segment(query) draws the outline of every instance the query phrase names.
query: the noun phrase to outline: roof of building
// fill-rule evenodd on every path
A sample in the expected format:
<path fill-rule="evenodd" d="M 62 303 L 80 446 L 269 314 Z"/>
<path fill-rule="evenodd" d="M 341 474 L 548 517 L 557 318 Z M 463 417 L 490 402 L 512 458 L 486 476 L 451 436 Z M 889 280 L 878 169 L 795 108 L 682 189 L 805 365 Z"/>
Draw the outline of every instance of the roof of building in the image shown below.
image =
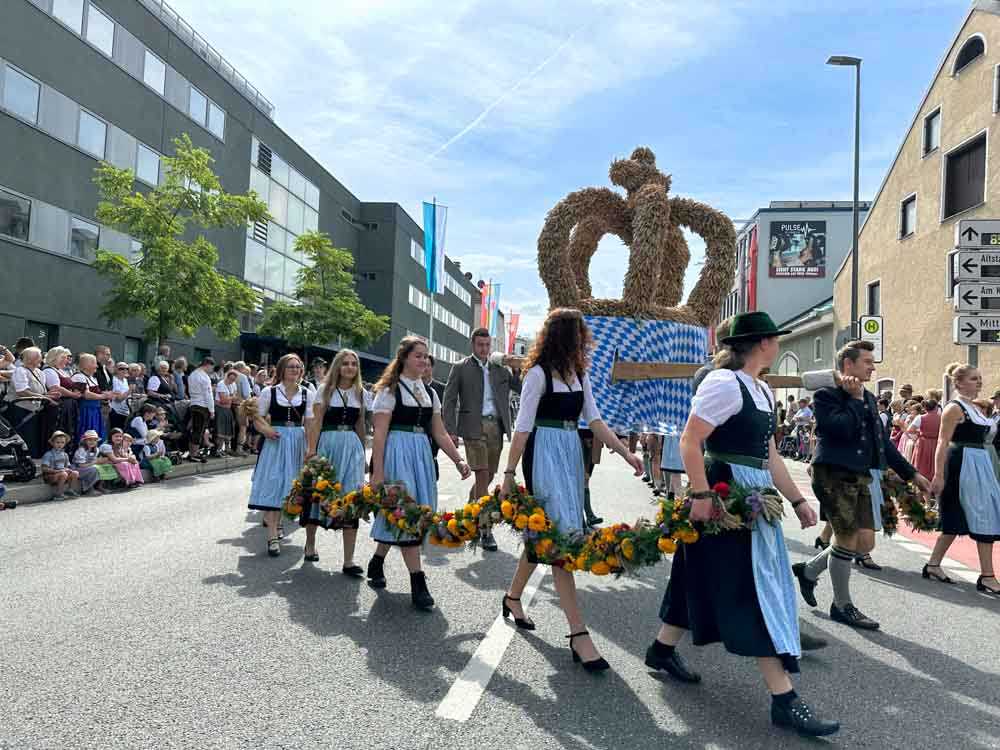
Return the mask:
<path fill-rule="evenodd" d="M 909 134 L 917 123 L 921 112 L 929 97 L 934 85 L 940 76 L 951 53 L 960 38 L 962 32 L 972 15 L 976 10 L 995 15 L 1000 15 L 1000 0 L 974 0 L 963 18 L 950 43 L 947 47 L 932 78 L 919 102 L 912 119 L 904 132 L 897 150 L 889 167 L 886 171 L 871 204 L 872 209 L 880 197 L 888 179 L 895 167 L 902 152 Z M 844 259 L 833 276 L 835 280 L 843 271 L 852 255 L 853 249 L 846 254 Z"/>
<path fill-rule="evenodd" d="M 804 323 L 810 322 L 825 315 L 833 310 L 833 296 L 816 305 L 812 306 L 801 313 L 778 325 L 780 329 L 790 328 L 794 330 L 795 327 Z"/>
<path fill-rule="evenodd" d="M 841 212 L 853 210 L 853 201 L 803 201 L 770 201 L 768 206 L 757 209 L 751 217 L 745 221 L 742 227 L 738 230 L 737 234 L 742 235 L 751 227 L 756 224 L 759 216 L 764 213 L 772 212 L 777 213 L 800 212 L 817 213 L 827 211 Z M 871 203 L 867 201 L 859 201 L 860 211 L 865 212 L 870 209 Z"/>

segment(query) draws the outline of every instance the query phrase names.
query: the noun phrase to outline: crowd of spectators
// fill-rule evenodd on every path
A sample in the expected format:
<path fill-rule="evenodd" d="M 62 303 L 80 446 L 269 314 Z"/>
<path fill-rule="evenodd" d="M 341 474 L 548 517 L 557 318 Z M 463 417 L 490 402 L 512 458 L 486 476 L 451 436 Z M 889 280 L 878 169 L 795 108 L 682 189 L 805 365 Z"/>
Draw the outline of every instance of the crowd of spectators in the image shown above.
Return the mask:
<path fill-rule="evenodd" d="M 157 482 L 167 477 L 170 466 L 183 461 L 206 463 L 211 457 L 242 456 L 257 452 L 258 438 L 244 406 L 274 379 L 274 366 L 257 366 L 242 361 L 216 362 L 211 356 L 191 364 L 183 355 L 172 359 L 169 345 L 161 345 L 148 367 L 145 363 L 115 361 L 109 346 L 96 346 L 93 352 L 75 353 L 60 345 L 43 352 L 28 338 L 20 338 L 12 349 L 0 346 L 0 416 L 21 437 L 40 470 L 43 481 L 52 486 L 54 500 L 89 493 L 100 494 L 113 487 L 131 488 L 143 482 L 142 468 Z M 325 376 L 326 362 L 319 358 L 312 361 L 307 387 L 313 387 Z M 5 508 L 0 489 L 0 510 Z"/>

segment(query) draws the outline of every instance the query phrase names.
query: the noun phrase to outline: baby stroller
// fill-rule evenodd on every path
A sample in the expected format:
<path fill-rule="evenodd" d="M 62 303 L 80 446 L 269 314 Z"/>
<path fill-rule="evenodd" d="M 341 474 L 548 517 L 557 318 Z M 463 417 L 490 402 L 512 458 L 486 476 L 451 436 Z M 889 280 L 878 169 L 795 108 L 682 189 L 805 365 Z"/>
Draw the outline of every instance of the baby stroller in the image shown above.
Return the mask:
<path fill-rule="evenodd" d="M 36 474 L 36 467 L 29 453 L 27 444 L 20 435 L 16 433 L 10 423 L 0 416 L 0 478 L 6 477 L 13 481 L 24 482 L 32 481 Z"/>
<path fill-rule="evenodd" d="M 795 458 L 798 446 L 796 435 L 794 430 L 789 430 L 786 428 L 778 448 L 780 455 L 786 458 Z"/>

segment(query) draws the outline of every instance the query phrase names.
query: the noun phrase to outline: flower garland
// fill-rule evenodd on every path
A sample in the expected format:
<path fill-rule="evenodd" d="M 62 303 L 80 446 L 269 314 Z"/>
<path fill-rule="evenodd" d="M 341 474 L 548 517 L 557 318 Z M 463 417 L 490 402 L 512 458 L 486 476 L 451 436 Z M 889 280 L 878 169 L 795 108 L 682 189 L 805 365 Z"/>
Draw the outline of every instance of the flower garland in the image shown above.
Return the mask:
<path fill-rule="evenodd" d="M 308 503 L 319 503 L 324 522 L 332 526 L 382 516 L 396 534 L 426 538 L 429 544 L 449 548 L 478 545 L 481 532 L 505 525 L 520 536 L 532 561 L 560 566 L 567 570 L 588 572 L 598 576 L 636 574 L 640 568 L 658 563 L 664 555 L 674 554 L 680 544 L 695 544 L 702 534 L 717 534 L 751 525 L 760 514 L 772 523 L 782 515 L 781 500 L 774 489 L 746 488 L 719 483 L 712 487 L 718 498 L 711 518 L 698 530 L 690 519 L 691 498 L 668 498 L 660 502 L 655 522 L 640 518 L 634 524 L 620 523 L 589 531 L 561 532 L 547 515 L 543 503 L 528 493 L 524 486 L 518 486 L 505 498 L 501 498 L 499 486 L 492 493 L 453 511 L 435 511 L 428 505 L 418 503 L 401 483 L 387 482 L 376 490 L 369 485 L 344 494 L 333 467 L 322 457 L 310 458 L 284 500 L 283 511 L 290 516 L 299 516 Z"/>
<path fill-rule="evenodd" d="M 915 531 L 937 531 L 939 516 L 937 509 L 933 504 L 924 500 L 918 488 L 911 482 L 906 481 L 893 471 L 889 470 L 885 474 L 883 480 L 883 493 L 886 499 L 886 505 L 891 504 L 898 505 L 898 514 L 902 516 L 910 527 Z M 887 511 L 883 505 L 883 531 L 888 536 L 897 529 L 894 524 L 890 533 L 886 524 Z"/>

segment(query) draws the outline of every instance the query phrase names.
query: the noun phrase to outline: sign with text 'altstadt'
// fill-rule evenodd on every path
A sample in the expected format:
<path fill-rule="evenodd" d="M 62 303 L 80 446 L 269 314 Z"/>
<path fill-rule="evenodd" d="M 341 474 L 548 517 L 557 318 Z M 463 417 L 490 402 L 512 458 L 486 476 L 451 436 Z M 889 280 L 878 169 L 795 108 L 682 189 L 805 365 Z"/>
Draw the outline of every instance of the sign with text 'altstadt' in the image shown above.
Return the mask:
<path fill-rule="evenodd" d="M 953 343 L 961 345 L 974 346 L 1000 344 L 1000 315 L 982 314 L 1000 310 L 1000 219 L 963 219 L 956 224 L 955 250 L 949 254 L 949 286 L 955 311 L 962 314 L 955 316 L 953 323 Z"/>

